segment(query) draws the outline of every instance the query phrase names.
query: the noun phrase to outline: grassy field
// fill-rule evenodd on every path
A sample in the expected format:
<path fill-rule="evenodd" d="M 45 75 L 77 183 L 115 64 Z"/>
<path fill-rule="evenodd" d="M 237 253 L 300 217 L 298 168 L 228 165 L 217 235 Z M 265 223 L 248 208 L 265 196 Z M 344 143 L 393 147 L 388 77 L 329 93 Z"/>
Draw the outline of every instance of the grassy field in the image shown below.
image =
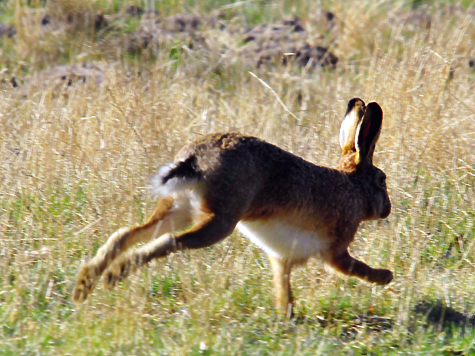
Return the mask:
<path fill-rule="evenodd" d="M 225 50 L 238 52 L 245 44 L 239 42 L 239 32 L 202 31 L 211 45 L 189 48 L 181 38 L 153 50 L 126 54 L 117 47 L 121 34 L 135 31 L 141 19 L 126 17 L 121 11 L 127 3 L 116 0 L 83 1 L 80 9 L 71 7 L 74 1 L 23 1 L 0 2 L 0 22 L 16 26 L 17 35 L 0 37 L 0 355 L 270 355 L 475 355 L 475 100 L 475 73 L 468 63 L 475 55 L 475 14 L 470 2 L 380 1 L 244 1 L 233 4 L 220 0 L 168 0 L 154 4 L 162 17 L 186 12 L 205 16 L 215 10 L 227 11 L 224 21 L 237 27 L 274 22 L 289 16 L 300 16 L 309 32 L 317 29 L 315 15 L 321 7 L 335 14 L 337 22 L 330 31 L 310 35 L 315 44 L 321 42 L 340 58 L 336 70 L 300 68 L 272 65 L 256 68 L 243 61 L 221 62 Z M 77 270 L 117 228 L 143 222 L 155 205 L 146 188 L 150 177 L 186 143 L 208 132 L 231 130 L 258 136 L 318 164 L 336 166 L 339 158 L 338 133 L 347 101 L 355 96 L 380 103 L 385 113 L 382 133 L 375 154 L 375 164 L 385 171 L 393 208 L 388 219 L 362 224 L 350 252 L 374 267 L 390 268 L 395 274 L 394 283 L 379 288 L 326 270 L 318 260 L 296 270 L 292 277 L 297 317 L 291 320 L 279 319 L 273 310 L 271 269 L 265 255 L 237 232 L 213 248 L 176 254 L 140 270 L 111 292 L 99 286 L 84 304 L 75 306 L 70 297 Z M 67 85 L 45 81 L 34 74 L 57 64 L 81 63 L 86 61 L 107 67 L 102 82 Z M 78 14 L 78 24 L 85 24 L 101 10 L 110 25 L 105 28 L 60 26 L 69 11 Z M 45 31 L 39 21 L 47 13 L 57 16 L 52 30 Z M 272 91 L 253 76 L 249 70 L 269 85 Z M 12 77 L 21 85 L 12 89 Z"/>

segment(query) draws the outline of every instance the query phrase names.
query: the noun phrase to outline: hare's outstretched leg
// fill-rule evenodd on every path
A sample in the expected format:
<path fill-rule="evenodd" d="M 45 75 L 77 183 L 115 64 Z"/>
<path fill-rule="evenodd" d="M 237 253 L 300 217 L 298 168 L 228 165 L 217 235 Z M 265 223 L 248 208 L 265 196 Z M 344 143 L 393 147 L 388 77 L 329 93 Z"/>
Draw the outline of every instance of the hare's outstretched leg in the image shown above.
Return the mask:
<path fill-rule="evenodd" d="M 73 300 L 77 302 L 81 302 L 85 300 L 96 284 L 101 275 L 107 268 L 117 257 L 131 246 L 139 242 L 147 241 L 153 238 L 174 230 L 184 229 L 192 222 L 190 209 L 185 200 L 179 201 L 171 197 L 167 197 L 160 200 L 148 220 L 142 225 L 129 228 L 122 228 L 113 233 L 102 247 L 98 251 L 95 257 L 86 264 L 82 268 L 78 274 L 73 294 Z"/>
<path fill-rule="evenodd" d="M 168 233 L 146 245 L 123 254 L 109 267 L 105 274 L 104 284 L 109 288 L 113 287 L 122 279 L 128 276 L 132 271 L 154 259 L 164 257 L 179 250 L 192 249 L 196 249 L 208 247 L 222 240 L 232 233 L 237 222 L 221 216 L 212 214 L 206 214 L 202 220 L 188 229 L 179 233 L 174 236 Z"/>
<path fill-rule="evenodd" d="M 349 255 L 349 254 L 346 250 L 344 253 L 338 256 L 331 261 L 331 265 L 340 272 L 346 275 L 358 277 L 359 278 L 380 285 L 385 285 L 391 282 L 393 278 L 393 274 L 391 271 L 384 269 L 375 269 L 370 267 L 364 263 L 356 259 Z"/>
<path fill-rule="evenodd" d="M 292 316 L 293 311 L 292 300 L 291 288 L 290 281 L 290 276 L 292 265 L 290 261 L 285 260 L 269 255 L 269 259 L 271 264 L 274 276 L 275 301 L 276 309 L 278 313 L 289 317 Z"/>

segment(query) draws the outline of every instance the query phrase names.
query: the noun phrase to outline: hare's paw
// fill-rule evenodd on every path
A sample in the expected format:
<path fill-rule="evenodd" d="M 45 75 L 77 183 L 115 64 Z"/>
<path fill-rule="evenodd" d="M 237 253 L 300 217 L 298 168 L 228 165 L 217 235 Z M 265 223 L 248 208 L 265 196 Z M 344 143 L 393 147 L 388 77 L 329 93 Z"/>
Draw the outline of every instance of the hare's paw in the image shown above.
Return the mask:
<path fill-rule="evenodd" d="M 127 277 L 130 273 L 132 269 L 132 262 L 130 256 L 125 256 L 117 260 L 109 267 L 105 273 L 104 285 L 107 289 L 111 289 L 115 287 L 121 280 Z"/>
<path fill-rule="evenodd" d="M 373 274 L 370 279 L 370 281 L 378 285 L 386 285 L 390 283 L 393 279 L 394 278 L 393 274 L 390 270 L 382 269 L 375 269 Z"/>
<path fill-rule="evenodd" d="M 81 303 L 85 301 L 94 288 L 97 282 L 98 277 L 96 272 L 96 268 L 90 265 L 86 265 L 82 267 L 82 268 L 77 277 L 75 285 L 73 292 L 73 300 L 77 303 Z"/>

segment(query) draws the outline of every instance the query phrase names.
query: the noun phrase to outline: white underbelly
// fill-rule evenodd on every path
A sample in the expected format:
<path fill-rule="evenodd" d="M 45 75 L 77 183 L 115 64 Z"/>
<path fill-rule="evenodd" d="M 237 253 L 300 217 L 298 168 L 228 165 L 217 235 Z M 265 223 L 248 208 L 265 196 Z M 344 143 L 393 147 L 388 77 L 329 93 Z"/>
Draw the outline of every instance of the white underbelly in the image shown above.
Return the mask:
<path fill-rule="evenodd" d="M 292 260 L 306 259 L 324 253 L 328 250 L 329 244 L 323 233 L 308 231 L 290 224 L 277 220 L 269 220 L 264 222 L 258 221 L 242 221 L 238 223 L 237 227 L 239 231 L 259 247 L 272 256 Z"/>

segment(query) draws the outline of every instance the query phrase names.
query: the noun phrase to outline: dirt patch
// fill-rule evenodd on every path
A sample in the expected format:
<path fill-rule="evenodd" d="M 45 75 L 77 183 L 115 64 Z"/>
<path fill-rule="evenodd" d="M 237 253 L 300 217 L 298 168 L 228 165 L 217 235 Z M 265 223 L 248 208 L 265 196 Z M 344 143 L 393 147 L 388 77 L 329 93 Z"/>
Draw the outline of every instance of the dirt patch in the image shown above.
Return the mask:
<path fill-rule="evenodd" d="M 141 17 L 145 12 L 142 8 L 136 5 L 132 4 L 129 4 L 125 6 L 123 10 L 124 14 L 129 15 L 135 16 L 137 17 Z M 157 14 L 158 16 L 158 11 Z"/>
<path fill-rule="evenodd" d="M 135 55 L 145 50 L 155 53 L 167 45 L 180 43 L 190 49 L 204 51 L 205 56 L 214 56 L 224 58 L 223 62 L 231 64 L 239 60 L 252 67 L 260 67 L 269 65 L 282 64 L 286 65 L 291 64 L 301 67 L 315 68 L 320 67 L 335 68 L 339 59 L 324 46 L 309 43 L 310 37 L 304 26 L 303 21 L 298 17 L 286 18 L 271 24 L 263 23 L 249 28 L 244 24 L 243 19 L 224 13 L 215 13 L 208 16 L 201 16 L 194 14 L 180 14 L 164 18 L 157 16 L 145 16 L 136 30 L 125 37 L 123 44 L 128 53 Z M 321 12 L 326 26 L 333 26 L 336 17 L 330 12 Z M 134 7 L 133 9 L 128 8 L 125 12 L 136 16 L 144 12 Z"/>
<path fill-rule="evenodd" d="M 249 45 L 243 52 L 245 56 L 252 58 L 256 66 L 260 67 L 269 63 L 286 65 L 291 64 L 301 67 L 306 67 L 312 69 L 319 67 L 326 67 L 334 70 L 338 62 L 338 58 L 325 47 L 311 44 L 307 41 L 309 37 L 307 32 L 301 19 L 297 17 L 285 19 L 273 24 L 260 24 L 246 31 L 242 40 Z"/>
<path fill-rule="evenodd" d="M 389 318 L 377 316 L 369 316 L 360 314 L 355 316 L 353 320 L 347 325 L 342 326 L 342 339 L 347 342 L 354 340 L 359 335 L 363 333 L 367 335 L 374 333 L 383 333 L 387 331 L 392 329 L 393 321 Z"/>
<path fill-rule="evenodd" d="M 196 15 L 185 15 L 181 14 L 162 19 L 150 19 L 143 21 L 137 30 L 125 38 L 125 47 L 129 53 L 136 54 L 145 49 L 156 51 L 170 43 L 183 42 L 190 48 L 204 48 L 208 50 L 215 46 L 209 44 L 219 42 L 212 38 L 208 31 L 213 30 L 219 30 L 232 43 L 223 44 L 223 48 L 215 49 L 224 53 L 227 47 L 233 51 L 227 53 L 227 62 L 231 63 L 240 60 L 252 67 L 259 67 L 272 64 L 294 64 L 300 67 L 307 67 L 311 68 L 324 67 L 334 69 L 339 59 L 325 47 L 311 44 L 307 42 L 308 34 L 301 19 L 297 17 L 282 20 L 272 24 L 263 23 L 250 28 L 233 24 L 233 19 L 227 22 L 218 15 L 203 17 Z M 239 49 L 239 43 L 244 43 L 243 47 Z"/>
<path fill-rule="evenodd" d="M 351 342 L 364 333 L 368 338 L 370 335 L 373 337 L 383 336 L 387 332 L 393 328 L 394 321 L 390 318 L 384 317 L 382 316 L 358 314 L 351 319 L 341 319 L 340 317 L 333 315 L 327 315 L 324 317 L 310 318 L 306 315 L 299 316 L 295 319 L 297 324 L 316 325 L 323 328 L 337 328 L 341 330 L 341 339 L 345 342 Z"/>
<path fill-rule="evenodd" d="M 29 19 L 43 32 L 43 36 L 56 36 L 62 32 L 68 33 L 81 24 L 94 32 L 95 50 L 101 51 L 106 55 L 116 55 L 121 49 L 131 55 L 164 56 L 165 60 L 180 60 L 186 65 L 188 58 L 190 67 L 201 66 L 200 71 L 217 71 L 240 63 L 249 68 L 270 68 L 276 65 L 283 65 L 311 69 L 322 68 L 335 69 L 339 59 L 319 40 L 325 36 L 307 31 L 305 23 L 298 17 L 285 18 L 274 23 L 262 23 L 252 27 L 247 27 L 244 18 L 231 13 L 217 12 L 204 16 L 193 14 L 179 14 L 163 18 L 157 11 L 145 11 L 136 5 L 127 5 L 120 12 L 113 15 L 106 15 L 90 10 L 83 14 L 75 8 L 69 8 L 62 12 L 53 9 L 39 17 Z M 41 71 L 22 80 L 15 78 L 9 78 L 3 82 L 24 92 L 33 86 L 52 85 L 56 87 L 70 87 L 76 84 L 93 83 L 100 86 L 104 79 L 104 72 L 108 66 L 88 63 L 82 64 L 60 65 Z M 318 28 L 332 29 L 335 25 L 336 19 L 332 13 L 324 11 L 312 16 L 308 23 L 313 32 Z M 136 26 L 133 31 L 127 32 L 131 25 Z"/>
<path fill-rule="evenodd" d="M 294 18 L 285 19 L 273 24 L 267 24 L 265 23 L 259 24 L 247 30 L 243 39 L 244 42 L 257 41 L 257 42 L 278 41 L 287 41 L 296 37 L 294 34 L 304 35 L 306 31 L 305 30 L 301 19 L 297 17 L 292 17 Z"/>
<path fill-rule="evenodd" d="M 6 36 L 6 37 L 11 38 L 16 35 L 16 31 L 15 27 L 11 25 L 7 25 L 3 24 L 0 23 L 0 38 Z"/>
<path fill-rule="evenodd" d="M 325 47 L 317 46 L 313 46 L 305 42 L 284 42 L 273 42 L 265 44 L 263 48 L 258 48 L 256 52 L 258 57 L 257 64 L 258 69 L 263 65 L 271 63 L 287 65 L 292 64 L 296 65 L 299 67 L 306 67 L 310 69 L 314 69 L 318 67 L 325 67 L 331 69 L 335 69 L 339 59 Z"/>
<path fill-rule="evenodd" d="M 158 51 L 160 47 L 172 43 L 183 42 L 191 46 L 205 43 L 202 35 L 207 29 L 219 26 L 220 22 L 217 16 L 207 16 L 203 17 L 192 14 L 179 14 L 164 18 L 159 17 L 157 14 L 148 14 L 142 21 L 136 30 L 130 34 L 125 36 L 123 42 L 125 48 L 127 52 L 134 55 L 146 49 L 153 51 Z"/>
<path fill-rule="evenodd" d="M 30 76 L 25 77 L 23 80 L 19 80 L 14 77 L 11 78 L 10 85 L 17 90 L 19 95 L 25 97 L 31 92 L 41 90 L 49 87 L 53 87 L 55 92 L 64 89 L 68 89 L 77 85 L 90 84 L 99 86 L 103 83 L 105 76 L 107 70 L 113 69 L 114 64 L 104 64 L 82 63 L 80 64 L 62 65 L 54 66 L 44 70 L 35 73 Z"/>
<path fill-rule="evenodd" d="M 101 84 L 104 78 L 104 73 L 108 68 L 110 66 L 103 65 L 99 65 L 88 63 L 83 63 L 81 64 L 61 65 L 50 68 L 40 72 L 36 75 L 37 79 L 42 79 L 41 82 L 55 82 L 57 81 L 61 83 L 70 86 L 76 83 L 93 83 L 97 85 Z"/>

